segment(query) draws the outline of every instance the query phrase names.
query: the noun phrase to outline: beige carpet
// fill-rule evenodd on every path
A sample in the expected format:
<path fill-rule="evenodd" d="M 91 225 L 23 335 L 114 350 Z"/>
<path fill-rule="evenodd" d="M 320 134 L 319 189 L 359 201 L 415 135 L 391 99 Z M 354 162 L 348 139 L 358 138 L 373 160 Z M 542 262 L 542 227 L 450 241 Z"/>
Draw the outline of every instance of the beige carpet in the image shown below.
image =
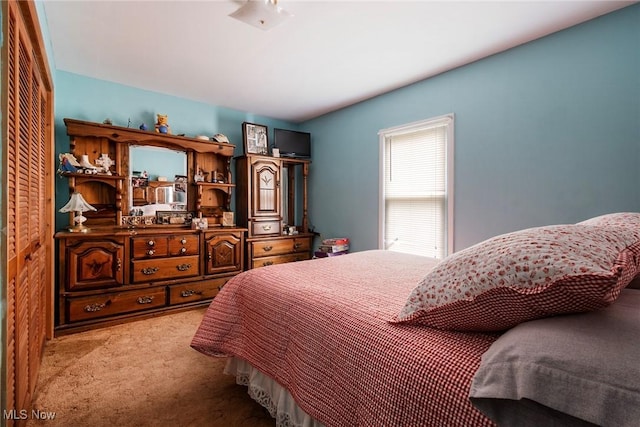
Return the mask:
<path fill-rule="evenodd" d="M 34 409 L 45 412 L 56 412 L 53 420 L 29 420 L 26 426 L 136 426 L 274 426 L 275 422 L 264 409 L 248 396 L 246 387 L 235 384 L 235 378 L 222 374 L 226 359 L 210 358 L 190 348 L 190 342 L 205 309 L 197 309 L 102 329 L 56 338 L 47 343 L 34 399 Z"/>

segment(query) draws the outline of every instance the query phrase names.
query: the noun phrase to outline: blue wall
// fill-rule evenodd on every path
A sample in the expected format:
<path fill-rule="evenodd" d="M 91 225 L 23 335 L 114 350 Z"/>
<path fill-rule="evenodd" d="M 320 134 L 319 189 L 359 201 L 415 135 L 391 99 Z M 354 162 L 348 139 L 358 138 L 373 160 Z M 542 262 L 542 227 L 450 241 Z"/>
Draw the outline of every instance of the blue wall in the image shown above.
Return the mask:
<path fill-rule="evenodd" d="M 46 52 L 47 52 L 47 59 L 52 79 L 55 79 L 56 72 L 52 44 L 49 35 L 48 23 L 46 17 L 44 6 L 44 2 L 36 0 L 35 2 L 36 10 L 38 17 L 38 21 L 40 25 L 41 31 Z"/>
<path fill-rule="evenodd" d="M 313 132 L 309 211 L 311 223 L 324 237 L 342 235 L 351 237 L 353 251 L 378 247 L 379 152 L 378 130 L 449 113 L 455 113 L 455 247 L 457 251 L 494 235 L 537 225 L 574 222 L 603 213 L 615 211 L 640 211 L 640 195 L 636 188 L 640 175 L 637 165 L 640 158 L 640 5 L 635 5 L 569 29 L 299 125 L 72 74 L 58 70 L 55 74 L 57 153 L 69 150 L 62 118 L 67 117 L 99 122 L 108 117 L 117 125 L 154 124 L 156 112 L 167 113 L 173 132 L 191 135 L 225 133 L 236 146 L 236 155 L 242 152 L 241 122 L 246 121 Z M 68 192 L 65 181 L 58 179 L 56 208 L 67 202 Z M 57 228 L 66 225 L 67 215 L 58 214 Z"/>
<path fill-rule="evenodd" d="M 640 74 L 640 5 L 635 5 L 580 25 L 409 86 L 304 123 L 300 126 L 313 134 L 313 162 L 310 179 L 310 220 L 323 235 L 345 235 L 351 237 L 353 250 L 375 249 L 378 243 L 379 151 L 378 130 L 449 113 L 455 113 L 455 183 L 454 249 L 459 250 L 492 236 L 523 228 L 554 223 L 571 223 L 603 213 L 617 211 L 640 211 Z"/>
<path fill-rule="evenodd" d="M 205 135 L 211 136 L 217 133 L 224 133 L 236 147 L 234 155 L 241 155 L 243 151 L 242 132 L 241 125 L 244 121 L 266 125 L 269 129 L 269 144 L 271 144 L 273 127 L 297 129 L 297 125 L 292 123 L 230 109 L 215 106 L 92 78 L 58 70 L 55 77 L 55 115 L 56 153 L 69 152 L 69 141 L 63 119 L 68 118 L 102 123 L 108 117 L 115 125 L 127 127 L 131 119 L 131 127 L 137 128 L 143 122 L 152 130 L 156 119 L 156 113 L 167 114 L 173 135 L 184 133 L 188 136 Z M 67 178 L 58 177 L 56 184 L 56 210 L 63 206 L 69 198 Z M 56 220 L 56 230 L 68 224 L 68 215 L 57 213 Z"/>

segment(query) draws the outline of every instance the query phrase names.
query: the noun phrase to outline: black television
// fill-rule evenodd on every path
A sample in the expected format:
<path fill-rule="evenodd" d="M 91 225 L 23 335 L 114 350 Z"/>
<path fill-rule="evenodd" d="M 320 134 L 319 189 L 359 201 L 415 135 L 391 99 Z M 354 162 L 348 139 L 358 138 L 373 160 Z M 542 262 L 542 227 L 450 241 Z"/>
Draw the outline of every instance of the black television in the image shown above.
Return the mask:
<path fill-rule="evenodd" d="M 280 156 L 284 157 L 301 158 L 309 158 L 311 155 L 311 133 L 298 131 L 274 128 L 274 148 L 279 148 Z"/>

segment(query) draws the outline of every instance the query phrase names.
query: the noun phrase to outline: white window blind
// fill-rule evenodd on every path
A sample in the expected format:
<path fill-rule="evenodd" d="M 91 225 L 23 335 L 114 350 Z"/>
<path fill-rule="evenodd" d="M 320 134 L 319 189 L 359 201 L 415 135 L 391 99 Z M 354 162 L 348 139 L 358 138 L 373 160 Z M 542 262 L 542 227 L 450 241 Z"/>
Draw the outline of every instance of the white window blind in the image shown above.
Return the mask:
<path fill-rule="evenodd" d="M 384 238 L 383 247 L 389 250 L 415 254 L 437 258 L 442 258 L 448 254 L 448 229 L 450 225 L 449 186 L 450 180 L 448 162 L 452 123 L 450 115 L 439 119 L 426 121 L 388 130 L 381 131 L 381 140 L 384 146 L 383 221 L 382 225 Z"/>

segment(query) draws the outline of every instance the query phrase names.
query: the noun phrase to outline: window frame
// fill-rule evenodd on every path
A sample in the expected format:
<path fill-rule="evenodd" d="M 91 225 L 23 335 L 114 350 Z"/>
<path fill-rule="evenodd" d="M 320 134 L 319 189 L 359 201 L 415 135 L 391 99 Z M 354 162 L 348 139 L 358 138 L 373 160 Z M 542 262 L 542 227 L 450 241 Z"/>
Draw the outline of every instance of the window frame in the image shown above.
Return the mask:
<path fill-rule="evenodd" d="M 406 124 L 383 129 L 378 132 L 379 138 L 379 191 L 378 248 L 386 251 L 385 242 L 385 221 L 386 217 L 385 198 L 385 148 L 387 138 L 395 134 L 418 131 L 427 128 L 440 125 L 445 125 L 447 138 L 445 150 L 445 175 L 446 185 L 445 204 L 446 208 L 445 221 L 445 256 L 452 254 L 454 251 L 454 144 L 454 114 L 451 113 L 439 116 Z"/>

